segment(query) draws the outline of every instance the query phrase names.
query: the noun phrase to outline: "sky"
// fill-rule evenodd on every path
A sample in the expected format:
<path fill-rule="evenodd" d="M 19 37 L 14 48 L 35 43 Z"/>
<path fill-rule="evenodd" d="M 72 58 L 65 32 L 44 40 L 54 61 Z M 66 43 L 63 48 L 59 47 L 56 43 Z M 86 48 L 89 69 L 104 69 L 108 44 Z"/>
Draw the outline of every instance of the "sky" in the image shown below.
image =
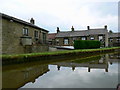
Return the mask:
<path fill-rule="evenodd" d="M 86 30 L 88 25 L 91 28 L 104 28 L 105 24 L 106 25 L 108 26 L 108 30 L 112 30 L 114 32 L 118 32 L 118 1 L 120 0 L 1 0 L 0 3 L 0 12 L 6 14 L 23 20 L 29 22 L 30 18 L 34 18 L 35 20 L 35 25 L 36 25 L 49 31 L 49 33 L 56 33 L 56 30 L 58 26 L 60 29 L 60 31 L 70 31 L 72 26 L 76 29 L 74 30 Z"/>

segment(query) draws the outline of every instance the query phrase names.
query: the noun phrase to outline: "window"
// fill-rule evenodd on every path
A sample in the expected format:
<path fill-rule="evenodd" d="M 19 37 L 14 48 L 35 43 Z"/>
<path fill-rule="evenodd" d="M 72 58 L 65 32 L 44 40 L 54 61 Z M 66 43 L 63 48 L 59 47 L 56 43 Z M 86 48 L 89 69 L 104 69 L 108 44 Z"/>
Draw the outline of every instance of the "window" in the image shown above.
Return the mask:
<path fill-rule="evenodd" d="M 103 40 L 103 36 L 99 36 L 99 41 L 102 41 Z"/>
<path fill-rule="evenodd" d="M 110 41 L 111 42 L 114 40 L 111 38 Z"/>
<path fill-rule="evenodd" d="M 46 43 L 46 33 L 43 33 L 43 43 Z"/>
<path fill-rule="evenodd" d="M 23 28 L 23 35 L 29 36 L 28 35 L 28 28 Z"/>
<path fill-rule="evenodd" d="M 56 42 L 59 42 L 59 39 L 56 39 Z"/>
<path fill-rule="evenodd" d="M 82 37 L 81 40 L 86 40 L 86 37 Z"/>
<path fill-rule="evenodd" d="M 38 31 L 34 31 L 34 37 L 37 38 L 38 38 Z"/>
<path fill-rule="evenodd" d="M 120 42 L 120 38 L 115 39 L 118 41 L 116 42 Z"/>
<path fill-rule="evenodd" d="M 56 39 L 56 42 L 58 46 L 59 44 L 59 39 Z"/>
<path fill-rule="evenodd" d="M 68 38 L 64 39 L 64 45 L 68 45 L 70 43 L 68 41 L 70 40 L 66 39 Z"/>
<path fill-rule="evenodd" d="M 92 40 L 94 40 L 94 37 L 89 38 Z"/>

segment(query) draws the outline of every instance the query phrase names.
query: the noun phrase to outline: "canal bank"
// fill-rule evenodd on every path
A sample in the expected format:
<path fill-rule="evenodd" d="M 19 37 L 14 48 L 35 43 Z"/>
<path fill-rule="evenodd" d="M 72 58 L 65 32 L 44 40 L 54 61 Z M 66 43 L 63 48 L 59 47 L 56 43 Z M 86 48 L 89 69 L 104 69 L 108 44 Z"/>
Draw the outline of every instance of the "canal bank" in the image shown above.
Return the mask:
<path fill-rule="evenodd" d="M 4 65 L 8 64 L 21 63 L 30 62 L 44 60 L 56 60 L 60 59 L 61 60 L 66 58 L 67 57 L 73 57 L 73 58 L 77 56 L 80 58 L 88 57 L 89 56 L 93 56 L 99 54 L 105 53 L 114 52 L 118 50 L 120 50 L 120 47 L 110 47 L 112 48 L 107 48 L 93 49 L 89 49 L 73 50 L 57 51 L 52 52 L 36 53 L 23 54 L 13 55 L 4 55 L 0 56 L 2 57 L 2 64 Z"/>

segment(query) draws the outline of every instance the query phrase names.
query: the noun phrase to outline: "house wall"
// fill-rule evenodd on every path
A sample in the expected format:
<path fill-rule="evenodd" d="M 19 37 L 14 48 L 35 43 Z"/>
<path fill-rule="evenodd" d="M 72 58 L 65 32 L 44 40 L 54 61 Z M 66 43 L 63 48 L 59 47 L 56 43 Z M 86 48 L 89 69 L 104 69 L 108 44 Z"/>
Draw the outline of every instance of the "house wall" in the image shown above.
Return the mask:
<path fill-rule="evenodd" d="M 62 46 L 73 46 L 74 44 L 74 39 L 77 40 L 82 40 L 82 37 L 84 36 L 82 36 L 77 37 L 63 37 L 59 38 L 57 37 L 55 38 L 59 40 L 59 44 L 57 45 Z M 86 40 L 92 40 L 89 38 L 94 37 L 94 40 L 99 40 L 99 36 L 103 36 L 103 45 L 101 46 L 105 46 L 105 42 L 104 44 L 105 40 L 105 35 L 100 35 L 102 34 L 99 35 L 98 33 L 97 35 L 93 35 L 85 36 L 83 37 L 86 37 Z M 68 45 L 64 45 L 64 38 L 68 38 L 69 40 L 69 44 Z"/>
<path fill-rule="evenodd" d="M 25 53 L 26 49 L 25 50 L 25 46 L 21 45 L 21 38 L 19 38 L 23 36 L 23 28 L 28 28 L 28 36 L 32 37 L 32 46 L 36 46 L 34 37 L 34 33 L 35 29 L 37 31 L 39 31 L 39 39 L 42 41 L 43 40 L 42 35 L 43 32 L 46 33 L 48 32 L 42 31 L 42 32 L 38 29 L 36 29 L 32 27 L 22 24 L 18 23 L 14 21 L 11 21 L 7 19 L 2 19 L 2 54 L 14 54 Z M 36 51 L 41 52 L 41 49 L 37 48 L 39 49 Z M 42 48 L 44 46 L 40 45 L 38 46 Z M 44 50 L 44 47 L 42 51 L 44 51 L 47 49 Z M 46 47 L 48 47 L 47 44 Z M 33 50 L 32 52 L 34 52 Z"/>
<path fill-rule="evenodd" d="M 109 38 L 109 46 L 120 46 L 120 41 L 120 37 L 113 37 Z M 119 40 L 117 40 L 118 38 Z M 112 40 L 111 41 L 111 39 L 112 39 Z"/>

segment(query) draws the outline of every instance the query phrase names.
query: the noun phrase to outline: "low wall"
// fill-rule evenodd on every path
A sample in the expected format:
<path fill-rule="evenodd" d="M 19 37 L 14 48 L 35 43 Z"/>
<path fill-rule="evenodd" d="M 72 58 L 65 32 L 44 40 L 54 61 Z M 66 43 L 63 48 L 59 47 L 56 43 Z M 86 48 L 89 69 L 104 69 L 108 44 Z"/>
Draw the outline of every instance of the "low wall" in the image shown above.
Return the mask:
<path fill-rule="evenodd" d="M 27 46 L 15 45 L 17 46 L 13 45 L 14 46 L 5 45 L 8 47 L 3 46 L 5 47 L 2 49 L 2 54 L 7 54 L 5 55 L 14 54 L 12 55 L 17 54 L 31 53 L 44 52 L 48 51 L 49 49 L 48 45 L 37 45 Z"/>
<path fill-rule="evenodd" d="M 47 54 L 43 54 L 39 53 L 41 54 L 37 53 L 39 54 L 34 54 L 34 53 L 30 55 L 24 54 L 26 55 L 18 55 L 8 56 L 2 57 L 2 63 L 3 65 L 10 64 L 23 63 L 27 62 L 40 61 L 46 61 L 47 59 L 47 62 L 52 60 L 56 61 L 61 60 L 59 61 L 68 59 L 68 57 L 70 57 L 69 60 L 71 60 L 71 59 L 76 57 L 79 58 L 77 57 L 81 58 L 85 58 L 91 56 L 100 55 L 98 54 L 103 54 L 107 53 L 114 52 L 117 50 L 117 51 L 120 49 L 117 48 L 113 48 L 115 49 L 101 49 L 89 51 L 90 50 L 82 52 L 80 50 L 79 52 L 77 51 L 61 53 Z"/>
<path fill-rule="evenodd" d="M 25 46 L 25 53 L 31 53 L 44 52 L 49 50 L 49 47 L 46 45 L 36 45 L 32 46 Z"/>

